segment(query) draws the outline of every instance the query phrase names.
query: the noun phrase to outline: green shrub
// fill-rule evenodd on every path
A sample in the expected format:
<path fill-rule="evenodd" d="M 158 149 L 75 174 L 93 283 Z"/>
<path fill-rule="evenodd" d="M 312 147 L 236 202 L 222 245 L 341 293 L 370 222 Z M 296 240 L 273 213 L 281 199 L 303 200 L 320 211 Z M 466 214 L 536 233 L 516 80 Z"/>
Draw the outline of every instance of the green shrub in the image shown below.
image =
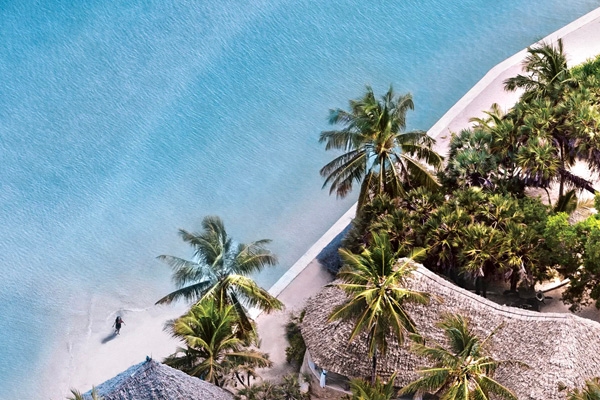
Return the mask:
<path fill-rule="evenodd" d="M 276 384 L 268 381 L 245 388 L 239 391 L 236 397 L 237 400 L 309 400 L 310 398 L 309 394 L 301 392 L 297 374 L 291 374 L 283 377 L 283 382 Z"/>
<path fill-rule="evenodd" d="M 290 320 L 286 325 L 286 335 L 289 345 L 286 349 L 286 361 L 290 364 L 300 367 L 302 363 L 305 351 L 306 351 L 306 346 L 300 330 L 300 326 L 305 314 L 303 310 L 299 316 L 291 315 Z"/>

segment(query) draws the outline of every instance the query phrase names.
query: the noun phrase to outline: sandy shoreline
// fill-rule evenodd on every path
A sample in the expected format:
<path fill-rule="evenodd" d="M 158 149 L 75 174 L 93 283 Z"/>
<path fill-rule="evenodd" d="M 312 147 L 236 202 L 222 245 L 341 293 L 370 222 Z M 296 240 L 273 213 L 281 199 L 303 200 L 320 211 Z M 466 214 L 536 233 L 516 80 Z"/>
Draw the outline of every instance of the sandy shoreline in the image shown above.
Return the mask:
<path fill-rule="evenodd" d="M 70 359 L 68 371 L 57 371 L 66 366 L 58 365 L 56 371 L 51 371 L 53 386 L 58 381 L 65 395 L 70 387 L 86 391 L 110 378 L 150 355 L 159 360 L 173 352 L 178 343 L 162 330 L 162 325 L 167 319 L 179 316 L 185 307 L 155 307 L 137 312 L 125 312 L 123 317 L 127 324 L 118 338 L 108 340 L 110 332 L 93 335 L 87 339 L 83 351 L 79 351 L 81 359 Z M 285 362 L 283 331 L 289 312 L 300 309 L 308 298 L 317 293 L 323 285 L 331 281 L 331 275 L 314 259 L 321 249 L 348 225 L 354 214 L 354 206 L 328 230 L 271 288 L 270 292 L 280 298 L 288 308 L 283 312 L 267 315 L 261 315 L 257 318 L 264 351 L 269 352 L 275 366 L 263 376 L 275 376 L 287 370 Z M 445 154 L 450 133 L 468 127 L 468 118 L 480 116 L 495 102 L 505 109 L 513 105 L 519 97 L 519 93 L 507 93 L 503 91 L 502 81 L 521 72 L 520 65 L 527 51 L 523 50 L 493 68 L 468 92 L 429 130 L 429 134 L 438 139 L 437 150 Z M 550 41 L 562 36 L 570 67 L 600 53 L 600 36 L 600 7 L 548 36 L 543 40 Z"/>

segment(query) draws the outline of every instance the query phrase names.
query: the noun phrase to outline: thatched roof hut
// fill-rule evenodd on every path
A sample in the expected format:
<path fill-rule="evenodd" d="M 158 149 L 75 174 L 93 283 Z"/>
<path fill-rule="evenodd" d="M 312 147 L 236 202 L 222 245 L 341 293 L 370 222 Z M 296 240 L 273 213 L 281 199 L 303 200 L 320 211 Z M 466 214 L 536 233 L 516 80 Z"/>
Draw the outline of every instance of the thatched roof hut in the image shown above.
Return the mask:
<path fill-rule="evenodd" d="M 133 366 L 111 379 L 96 387 L 98 394 L 105 400 L 229 400 L 233 400 L 234 396 L 223 389 L 148 358 L 146 361 Z M 83 395 L 87 399 L 91 399 L 91 391 Z"/>
<path fill-rule="evenodd" d="M 519 399 L 551 400 L 565 398 L 565 392 L 559 392 L 559 386 L 573 387 L 582 385 L 585 380 L 600 374 L 600 324 L 570 314 L 540 313 L 499 305 L 456 286 L 418 264 L 408 285 L 413 289 L 439 296 L 441 301 L 432 300 L 428 306 L 410 305 L 406 307 L 423 337 L 444 343 L 443 333 L 436 325 L 443 313 L 457 313 L 467 317 L 474 332 L 484 338 L 501 324 L 502 327 L 491 340 L 490 350 L 495 360 L 517 360 L 530 366 L 524 369 L 506 364 L 497 371 L 495 378 L 515 393 Z M 342 303 L 346 298 L 344 292 L 335 287 L 327 287 L 308 302 L 302 326 L 302 333 L 312 360 L 317 366 L 348 377 L 370 377 L 371 366 L 366 347 L 366 333 L 359 337 L 353 343 L 348 343 L 352 322 L 338 322 L 328 323 L 327 319 L 335 306 Z M 395 370 L 399 373 L 396 384 L 402 386 L 417 378 L 416 368 L 428 366 L 427 361 L 416 356 L 409 351 L 408 343 L 400 347 L 392 338 L 389 352 L 378 360 L 378 374 L 388 379 Z"/>

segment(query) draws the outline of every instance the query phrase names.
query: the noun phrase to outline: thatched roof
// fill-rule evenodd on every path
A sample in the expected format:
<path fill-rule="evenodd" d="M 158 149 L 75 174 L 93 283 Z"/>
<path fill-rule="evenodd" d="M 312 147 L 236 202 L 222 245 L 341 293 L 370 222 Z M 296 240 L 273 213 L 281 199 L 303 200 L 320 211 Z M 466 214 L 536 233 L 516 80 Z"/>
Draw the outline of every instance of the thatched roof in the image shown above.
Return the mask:
<path fill-rule="evenodd" d="M 424 338 L 444 342 L 443 332 L 435 325 L 443 313 L 457 313 L 467 317 L 474 332 L 484 338 L 500 324 L 504 325 L 491 340 L 490 350 L 495 360 L 517 360 L 530 366 L 526 369 L 505 365 L 496 372 L 496 379 L 515 393 L 519 399 L 551 400 L 565 398 L 565 393 L 557 391 L 561 383 L 568 387 L 581 386 L 585 380 L 600 374 L 600 324 L 569 314 L 548 313 L 544 314 L 496 304 L 459 287 L 418 265 L 408 285 L 415 290 L 424 291 L 441 298 L 442 302 L 432 301 L 429 306 L 409 305 L 407 309 Z M 316 297 L 309 300 L 302 326 L 302 333 L 313 361 L 321 367 L 348 377 L 370 377 L 371 366 L 366 347 L 366 333 L 359 337 L 352 343 L 348 343 L 352 322 L 338 322 L 328 323 L 327 319 L 334 307 L 345 300 L 345 294 L 337 287 L 326 287 Z M 427 361 L 416 356 L 409 351 L 407 343 L 400 347 L 393 338 L 387 355 L 378 358 L 378 374 L 387 379 L 395 370 L 399 372 L 396 384 L 402 386 L 418 377 L 414 369 L 429 366 Z"/>
<path fill-rule="evenodd" d="M 234 400 L 234 395 L 218 387 L 158 362 L 148 359 L 148 360 L 133 366 L 111 379 L 96 387 L 98 394 L 105 400 Z M 87 399 L 91 399 L 91 391 L 83 395 Z"/>

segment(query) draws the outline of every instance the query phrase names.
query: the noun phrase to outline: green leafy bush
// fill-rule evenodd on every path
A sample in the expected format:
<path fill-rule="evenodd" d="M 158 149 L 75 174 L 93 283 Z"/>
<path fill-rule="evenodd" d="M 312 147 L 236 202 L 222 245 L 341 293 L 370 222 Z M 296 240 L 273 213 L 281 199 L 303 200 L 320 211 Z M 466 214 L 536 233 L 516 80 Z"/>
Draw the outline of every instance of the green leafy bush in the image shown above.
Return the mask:
<path fill-rule="evenodd" d="M 298 379 L 297 374 L 291 374 L 284 377 L 282 382 L 278 384 L 273 383 L 268 381 L 245 388 L 239 391 L 236 397 L 237 400 L 309 400 L 310 398 L 309 393 L 302 393 Z"/>
<path fill-rule="evenodd" d="M 300 325 L 304 317 L 305 311 L 302 311 L 299 316 L 291 315 L 290 320 L 286 326 L 286 336 L 290 345 L 286 349 L 286 361 L 291 364 L 295 365 L 299 368 L 301 366 L 306 349 L 306 346 L 300 330 Z"/>

